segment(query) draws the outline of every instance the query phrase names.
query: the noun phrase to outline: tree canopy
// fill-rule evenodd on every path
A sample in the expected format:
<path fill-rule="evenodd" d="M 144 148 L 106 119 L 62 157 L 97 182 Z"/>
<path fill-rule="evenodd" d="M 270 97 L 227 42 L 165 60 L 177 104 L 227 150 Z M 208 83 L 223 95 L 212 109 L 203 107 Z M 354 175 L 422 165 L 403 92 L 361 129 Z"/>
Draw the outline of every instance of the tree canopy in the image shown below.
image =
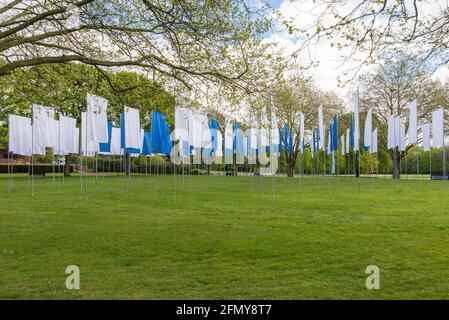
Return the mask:
<path fill-rule="evenodd" d="M 165 113 L 169 121 L 173 122 L 173 117 L 175 105 L 175 97 L 164 91 L 161 86 L 148 79 L 143 75 L 125 71 L 114 73 L 108 73 L 95 68 L 77 63 L 69 63 L 65 64 L 58 64 L 42 65 L 16 71 L 11 75 L 0 78 L 0 121 L 5 121 L 8 113 L 31 116 L 31 104 L 36 103 L 52 107 L 60 113 L 80 119 L 80 113 L 86 110 L 86 93 L 96 94 L 108 99 L 108 114 L 110 119 L 119 125 L 119 116 L 125 105 L 140 109 L 142 127 L 150 130 L 151 111 L 159 111 Z"/>
<path fill-rule="evenodd" d="M 264 55 L 266 45 L 261 44 L 261 37 L 271 23 L 264 13 L 270 8 L 261 1 L 257 6 L 241 0 L 112 0 L 53 0 L 35 1 L 9 0 L 0 10 L 0 57 L 5 61 L 0 66 L 0 76 L 7 75 L 18 69 L 43 64 L 76 61 L 91 65 L 105 67 L 130 67 L 146 73 L 151 78 L 160 83 L 171 82 L 190 88 L 204 81 L 222 85 L 229 84 L 241 89 L 250 90 L 249 83 L 257 71 L 253 63 Z"/>

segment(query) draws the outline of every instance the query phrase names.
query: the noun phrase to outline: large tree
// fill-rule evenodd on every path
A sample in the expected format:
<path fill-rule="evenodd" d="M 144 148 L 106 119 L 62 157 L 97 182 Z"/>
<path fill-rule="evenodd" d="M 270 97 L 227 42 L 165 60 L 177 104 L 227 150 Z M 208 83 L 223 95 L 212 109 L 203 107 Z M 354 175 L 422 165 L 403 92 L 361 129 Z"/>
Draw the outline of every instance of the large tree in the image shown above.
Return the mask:
<path fill-rule="evenodd" d="M 161 86 L 141 75 L 126 71 L 110 73 L 88 66 L 77 63 L 41 65 L 15 71 L 11 76 L 0 77 L 0 121 L 4 121 L 10 113 L 27 116 L 31 116 L 31 110 L 30 106 L 34 103 L 45 105 L 53 108 L 59 113 L 79 119 L 81 118 L 81 112 L 86 110 L 86 93 L 93 93 L 108 99 L 108 118 L 113 121 L 115 126 L 119 126 L 119 116 L 125 106 L 130 106 L 140 110 L 142 128 L 150 130 L 151 111 L 158 111 L 168 115 L 168 120 L 172 123 L 176 98 L 164 91 Z M 66 157 L 66 163 L 70 164 L 70 157 Z M 65 174 L 68 174 L 68 166 L 66 166 Z"/>
<path fill-rule="evenodd" d="M 373 109 L 375 125 L 379 128 L 378 140 L 386 149 L 387 145 L 387 122 L 390 115 L 399 116 L 408 132 L 409 120 L 409 103 L 417 98 L 418 106 L 418 124 L 431 121 L 431 111 L 441 106 L 446 106 L 449 102 L 449 97 L 443 85 L 437 80 L 432 79 L 431 73 L 420 68 L 421 64 L 410 58 L 404 58 L 395 61 L 391 59 L 389 64 L 379 67 L 373 72 L 360 77 L 361 95 L 361 106 L 362 110 Z M 401 160 L 414 145 L 408 145 L 405 151 L 399 152 L 398 148 L 389 150 L 393 164 L 393 178 L 400 178 Z"/>
<path fill-rule="evenodd" d="M 303 7 L 309 19 L 304 19 L 305 23 L 299 23 L 295 17 L 281 19 L 291 33 L 298 32 L 302 38 L 301 50 L 317 43 L 322 39 L 330 42 L 331 46 L 341 49 L 343 61 L 354 60 L 356 66 L 352 76 L 365 64 L 378 62 L 381 55 L 386 52 L 393 52 L 397 55 L 408 54 L 413 54 L 415 59 L 422 61 L 431 61 L 434 70 L 440 66 L 449 64 L 449 44 L 448 40 L 449 32 L 449 9 L 447 1 L 431 0 L 407 0 L 390 1 L 386 0 L 358 0 L 354 1 L 340 0 L 326 0 L 303 3 L 298 0 L 288 0 L 298 7 L 300 17 Z"/>
<path fill-rule="evenodd" d="M 297 163 L 298 155 L 300 150 L 299 121 L 299 116 L 301 112 L 304 114 L 305 126 L 309 131 L 318 125 L 318 109 L 321 104 L 325 110 L 326 123 L 330 123 L 331 119 L 334 114 L 341 114 L 344 110 L 344 105 L 341 99 L 333 92 L 328 92 L 318 89 L 311 80 L 301 77 L 292 77 L 277 84 L 273 92 L 273 103 L 274 111 L 279 122 L 279 129 L 284 130 L 285 124 L 292 130 L 293 142 L 292 144 L 293 150 L 288 154 L 285 149 L 285 140 L 282 146 L 286 156 L 287 168 L 288 168 L 287 175 L 293 177 Z"/>
<path fill-rule="evenodd" d="M 49 63 L 61 63 L 71 61 L 77 61 L 87 64 L 104 67 L 132 67 L 148 73 L 151 78 L 159 82 L 173 82 L 191 88 L 204 81 L 213 83 L 218 86 L 231 84 L 234 88 L 252 90 L 248 84 L 256 71 L 251 61 L 259 59 L 267 46 L 261 44 L 260 39 L 269 26 L 269 20 L 265 14 L 269 7 L 263 4 L 256 6 L 241 0 L 115 0 L 111 1 L 101 0 L 6 0 L 0 10 L 0 56 L 4 61 L 0 66 L 0 76 L 7 75 L 20 68 Z"/>

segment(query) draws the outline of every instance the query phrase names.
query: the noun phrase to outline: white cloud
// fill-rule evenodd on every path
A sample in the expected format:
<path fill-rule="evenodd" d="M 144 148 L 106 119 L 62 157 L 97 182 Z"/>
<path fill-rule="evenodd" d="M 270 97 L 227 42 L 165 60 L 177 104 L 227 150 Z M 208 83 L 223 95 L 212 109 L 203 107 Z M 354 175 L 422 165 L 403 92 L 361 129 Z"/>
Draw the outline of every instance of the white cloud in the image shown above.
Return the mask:
<path fill-rule="evenodd" d="M 441 66 L 436 70 L 432 76 L 433 79 L 437 79 L 444 83 L 448 82 L 449 78 L 449 68 L 446 66 Z"/>
<path fill-rule="evenodd" d="M 313 62 L 319 65 L 308 73 L 319 87 L 325 90 L 335 90 L 342 98 L 346 98 L 348 91 L 354 90 L 353 86 L 349 83 L 340 89 L 338 79 L 351 80 L 355 73 L 354 71 L 361 67 L 357 74 L 362 74 L 371 70 L 376 66 L 372 65 L 361 65 L 358 60 L 363 60 L 364 56 L 360 53 L 354 54 L 350 52 L 350 47 L 339 50 L 331 45 L 328 41 L 321 39 L 319 42 L 301 51 L 297 62 L 301 65 L 305 66 Z M 322 26 L 327 26 L 335 21 L 332 15 L 321 16 L 327 2 L 322 1 L 304 0 L 299 1 L 283 0 L 279 8 L 279 12 L 283 18 L 291 21 L 296 28 L 310 28 L 316 24 L 318 18 Z M 270 36 L 268 40 L 273 40 L 278 41 L 279 45 L 285 48 L 285 53 L 290 54 L 301 47 L 303 43 L 303 39 L 299 37 L 297 33 L 293 34 L 289 34 L 279 25 L 279 31 Z M 437 0 L 435 1 L 419 3 L 419 11 L 421 17 L 434 15 L 439 13 L 441 9 L 447 7 L 446 0 Z M 351 0 L 347 0 L 343 6 L 338 7 L 338 12 L 341 14 L 353 9 L 361 1 Z M 435 73 L 434 77 L 444 81 L 448 80 L 449 74 L 449 69 L 446 67 L 441 67 Z M 352 59 L 348 60 L 344 60 L 344 58 L 352 55 Z M 384 21 L 381 18 L 377 23 L 381 25 Z M 344 44 L 345 39 L 337 39 Z M 349 72 L 347 77 L 343 76 L 345 72 Z"/>

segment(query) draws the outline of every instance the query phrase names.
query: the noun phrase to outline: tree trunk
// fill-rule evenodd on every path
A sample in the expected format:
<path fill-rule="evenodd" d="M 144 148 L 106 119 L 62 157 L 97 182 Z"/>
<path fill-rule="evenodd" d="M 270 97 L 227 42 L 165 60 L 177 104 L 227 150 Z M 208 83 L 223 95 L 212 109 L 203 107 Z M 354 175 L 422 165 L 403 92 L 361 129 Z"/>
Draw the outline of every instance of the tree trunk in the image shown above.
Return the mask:
<path fill-rule="evenodd" d="M 288 167 L 287 176 L 289 177 L 293 177 L 294 175 L 294 169 L 291 163 L 288 163 Z"/>
<path fill-rule="evenodd" d="M 70 176 L 70 172 L 71 156 L 69 155 L 65 155 L 65 160 L 64 171 L 64 175 L 65 177 L 69 177 Z"/>
<path fill-rule="evenodd" d="M 298 152 L 294 152 L 287 156 L 287 166 L 288 164 L 287 173 L 287 177 L 294 177 L 294 174 L 296 166 L 296 162 L 298 154 Z"/>
<path fill-rule="evenodd" d="M 355 161 L 354 162 L 355 166 L 354 171 L 355 176 L 357 179 L 360 175 L 359 154 L 360 151 L 354 151 L 353 153 L 353 157 L 355 157 Z"/>
<path fill-rule="evenodd" d="M 393 171 L 392 175 L 393 179 L 400 179 L 401 172 L 401 154 L 398 150 L 397 148 L 390 154 L 392 155 L 393 167 Z"/>
<path fill-rule="evenodd" d="M 124 170 L 126 175 L 129 176 L 131 171 L 131 154 L 128 153 L 125 157 L 125 170 Z"/>

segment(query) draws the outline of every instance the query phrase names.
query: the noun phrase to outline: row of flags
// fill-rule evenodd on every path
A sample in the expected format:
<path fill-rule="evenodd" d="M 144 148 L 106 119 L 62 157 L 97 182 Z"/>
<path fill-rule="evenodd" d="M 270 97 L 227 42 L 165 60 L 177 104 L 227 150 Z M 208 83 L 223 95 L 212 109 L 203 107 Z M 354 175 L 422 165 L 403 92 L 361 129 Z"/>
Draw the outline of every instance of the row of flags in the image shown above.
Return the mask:
<path fill-rule="evenodd" d="M 297 122 L 299 129 L 299 137 L 294 137 L 293 130 L 287 123 L 282 129 L 277 128 L 277 119 L 272 114 L 270 128 L 253 127 L 243 131 L 239 123 L 226 123 L 224 133 L 219 130 L 219 122 L 215 119 L 209 120 L 207 116 L 198 111 L 179 106 L 175 110 L 175 126 L 173 133 L 164 115 L 158 112 L 151 112 L 151 130 L 146 132 L 141 127 L 139 110 L 126 106 L 120 117 L 120 127 L 114 127 L 112 122 L 108 121 L 107 112 L 108 100 L 95 95 L 87 94 L 87 111 L 81 113 L 81 128 L 76 127 L 76 119 L 59 114 L 58 120 L 55 119 L 55 109 L 35 104 L 32 107 L 32 119 L 15 115 L 9 115 L 9 151 L 19 155 L 29 156 L 33 154 L 45 155 L 45 148 L 52 148 L 55 155 L 78 154 L 93 156 L 97 154 L 119 155 L 128 154 L 133 156 L 159 154 L 171 155 L 173 141 L 178 144 L 180 157 L 195 155 L 200 151 L 213 157 L 225 157 L 225 163 L 233 163 L 235 154 L 248 158 L 250 163 L 254 163 L 259 153 L 271 151 L 277 155 L 283 150 L 288 154 L 294 152 L 295 139 L 299 139 L 299 152 L 304 153 L 305 137 L 304 115 L 300 112 Z M 419 128 L 417 119 L 418 109 L 417 100 L 410 102 L 409 126 L 407 134 L 399 116 L 392 115 L 388 117 L 388 134 L 387 145 L 389 149 L 398 148 L 400 152 L 406 149 L 407 144 L 415 145 L 418 140 L 418 128 L 422 131 L 423 146 L 425 151 L 430 150 L 430 146 L 439 147 L 444 145 L 444 113 L 442 108 L 432 112 L 432 127 L 433 139 L 431 144 L 430 137 L 430 123 L 424 123 Z M 349 120 L 349 128 L 339 137 L 339 120 L 337 114 L 332 118 L 326 140 L 323 109 L 322 105 L 318 109 L 318 125 L 311 130 L 309 143 L 313 156 L 315 152 L 323 150 L 335 157 L 334 153 L 340 149 L 343 156 L 352 151 L 359 151 L 359 99 L 357 90 L 354 103 L 354 109 Z M 366 116 L 364 128 L 363 145 L 365 152 L 378 153 L 378 130 L 372 128 L 373 112 L 369 109 Z"/>
<path fill-rule="evenodd" d="M 432 120 L 431 124 L 427 122 L 418 127 L 418 121 L 417 117 L 418 113 L 418 104 L 416 99 L 409 104 L 409 126 L 407 134 L 406 129 L 399 116 L 391 115 L 388 118 L 388 128 L 387 149 L 393 149 L 398 148 L 399 151 L 405 151 L 407 146 L 416 144 L 418 141 L 418 132 L 421 128 L 422 138 L 422 143 L 424 151 L 429 151 L 432 147 L 436 148 L 443 147 L 445 143 L 444 138 L 444 109 L 440 108 L 432 112 Z M 432 128 L 432 141 L 430 132 Z"/>
<path fill-rule="evenodd" d="M 95 95 L 87 94 L 87 111 L 81 113 L 81 128 L 76 127 L 77 119 L 59 114 L 59 120 L 55 119 L 56 111 L 52 108 L 35 104 L 32 107 L 32 118 L 14 115 L 8 115 L 9 129 L 9 152 L 23 156 L 40 155 L 46 155 L 46 148 L 52 148 L 55 155 L 79 154 L 86 156 L 93 156 L 97 154 L 119 155 L 128 154 L 134 156 L 155 154 L 169 155 L 171 151 L 170 128 L 164 115 L 158 112 L 152 112 L 152 126 L 151 131 L 146 132 L 141 128 L 139 110 L 125 106 L 124 112 L 120 116 L 120 127 L 113 127 L 113 123 L 107 119 L 107 112 L 108 100 Z"/>

